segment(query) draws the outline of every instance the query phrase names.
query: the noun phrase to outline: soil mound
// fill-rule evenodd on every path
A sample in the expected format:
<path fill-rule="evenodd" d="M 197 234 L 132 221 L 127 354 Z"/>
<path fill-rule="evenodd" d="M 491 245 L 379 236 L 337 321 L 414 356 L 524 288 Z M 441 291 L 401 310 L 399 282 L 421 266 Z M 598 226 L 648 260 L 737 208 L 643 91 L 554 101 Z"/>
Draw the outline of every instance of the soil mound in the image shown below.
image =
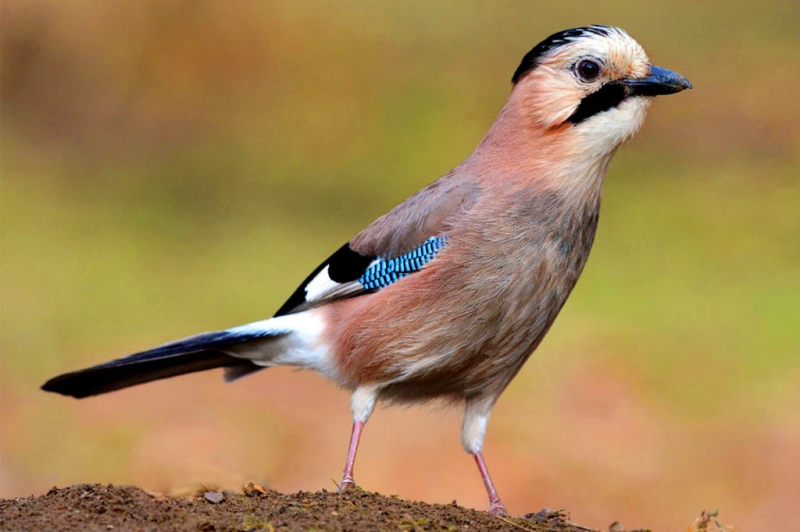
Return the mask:
<path fill-rule="evenodd" d="M 53 489 L 43 496 L 0 500 L 0 530 L 87 531 L 129 531 L 196 530 L 207 532 L 226 531 L 379 531 L 489 531 L 584 532 L 590 529 L 572 524 L 563 512 L 542 511 L 523 518 L 501 518 L 488 513 L 458 506 L 455 502 L 445 505 L 409 501 L 392 496 L 388 497 L 355 489 L 341 495 L 327 491 L 286 494 L 263 490 L 260 486 L 247 485 L 242 493 L 202 491 L 192 498 L 180 498 L 148 493 L 137 487 L 91 484 L 84 484 Z"/>

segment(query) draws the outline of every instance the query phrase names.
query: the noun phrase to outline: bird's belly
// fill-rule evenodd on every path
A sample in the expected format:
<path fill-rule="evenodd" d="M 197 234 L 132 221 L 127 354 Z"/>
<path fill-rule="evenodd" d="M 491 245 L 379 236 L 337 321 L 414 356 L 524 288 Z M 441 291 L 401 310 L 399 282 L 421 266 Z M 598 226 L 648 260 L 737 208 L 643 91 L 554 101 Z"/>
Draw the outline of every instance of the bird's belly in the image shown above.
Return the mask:
<path fill-rule="evenodd" d="M 380 292 L 359 298 L 358 304 L 349 306 L 347 314 L 335 316 L 337 334 L 335 350 L 343 380 L 353 386 L 370 383 L 383 383 L 382 397 L 404 401 L 446 397 L 459 398 L 480 394 L 500 394 L 544 336 L 577 280 L 574 266 L 570 264 L 559 243 L 555 242 L 546 249 L 542 246 L 522 260 L 506 257 L 503 266 L 488 270 L 474 261 L 468 265 L 438 260 L 419 273 L 401 280 Z M 430 286 L 440 287 L 433 292 Z"/>

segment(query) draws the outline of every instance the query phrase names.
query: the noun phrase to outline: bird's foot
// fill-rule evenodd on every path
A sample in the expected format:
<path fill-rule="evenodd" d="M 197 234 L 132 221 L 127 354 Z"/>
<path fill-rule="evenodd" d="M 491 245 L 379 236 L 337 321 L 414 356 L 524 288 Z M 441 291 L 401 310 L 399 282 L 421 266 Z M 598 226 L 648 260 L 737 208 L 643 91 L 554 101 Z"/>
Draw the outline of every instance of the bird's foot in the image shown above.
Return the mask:
<path fill-rule="evenodd" d="M 500 516 L 509 517 L 510 515 L 502 503 L 499 499 L 490 501 L 489 513 Z"/>
<path fill-rule="evenodd" d="M 339 484 L 337 492 L 339 493 L 343 493 L 349 489 L 357 487 L 356 486 L 353 476 L 345 474 Z"/>

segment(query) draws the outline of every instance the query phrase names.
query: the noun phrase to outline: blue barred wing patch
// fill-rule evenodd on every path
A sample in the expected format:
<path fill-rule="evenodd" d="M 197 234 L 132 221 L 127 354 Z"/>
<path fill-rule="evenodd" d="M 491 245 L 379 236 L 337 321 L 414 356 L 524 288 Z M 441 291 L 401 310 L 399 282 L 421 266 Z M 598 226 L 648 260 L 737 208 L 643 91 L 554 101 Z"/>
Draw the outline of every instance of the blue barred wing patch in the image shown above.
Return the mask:
<path fill-rule="evenodd" d="M 438 254 L 447 244 L 447 237 L 443 235 L 429 238 L 421 246 L 410 252 L 395 258 L 387 260 L 379 257 L 368 268 L 357 281 L 367 290 L 378 290 L 386 287 L 405 276 L 420 270 Z"/>

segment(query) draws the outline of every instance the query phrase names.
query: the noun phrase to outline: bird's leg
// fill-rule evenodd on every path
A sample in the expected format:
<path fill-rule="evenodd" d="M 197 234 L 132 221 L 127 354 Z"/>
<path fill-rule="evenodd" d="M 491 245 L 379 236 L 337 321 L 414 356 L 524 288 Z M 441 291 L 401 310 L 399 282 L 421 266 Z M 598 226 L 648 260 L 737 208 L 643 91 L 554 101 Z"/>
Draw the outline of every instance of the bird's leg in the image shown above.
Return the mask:
<path fill-rule="evenodd" d="M 340 493 L 356 485 L 354 480 L 353 471 L 356 454 L 359 443 L 362 430 L 364 425 L 372 413 L 377 399 L 379 387 L 375 386 L 361 386 L 355 390 L 351 399 L 351 407 L 353 414 L 353 425 L 347 459 L 342 478 L 339 484 L 338 490 Z"/>
<path fill-rule="evenodd" d="M 351 487 L 355 487 L 355 483 L 353 475 L 353 467 L 362 429 L 365 423 L 361 421 L 354 421 L 352 431 L 349 449 L 343 475 L 338 487 L 338 491 L 341 492 Z"/>
<path fill-rule="evenodd" d="M 489 498 L 490 505 L 489 512 L 498 515 L 509 515 L 500 499 L 491 479 L 482 454 L 482 449 L 488 423 L 489 416 L 494 404 L 494 398 L 473 397 L 467 399 L 465 406 L 465 412 L 462 430 L 462 445 L 467 452 L 474 457 L 479 470 Z"/>
<path fill-rule="evenodd" d="M 479 470 L 489 498 L 490 505 L 489 512 L 498 515 L 509 515 L 498 495 L 490 476 L 481 451 L 473 454 L 474 458 Z"/>

